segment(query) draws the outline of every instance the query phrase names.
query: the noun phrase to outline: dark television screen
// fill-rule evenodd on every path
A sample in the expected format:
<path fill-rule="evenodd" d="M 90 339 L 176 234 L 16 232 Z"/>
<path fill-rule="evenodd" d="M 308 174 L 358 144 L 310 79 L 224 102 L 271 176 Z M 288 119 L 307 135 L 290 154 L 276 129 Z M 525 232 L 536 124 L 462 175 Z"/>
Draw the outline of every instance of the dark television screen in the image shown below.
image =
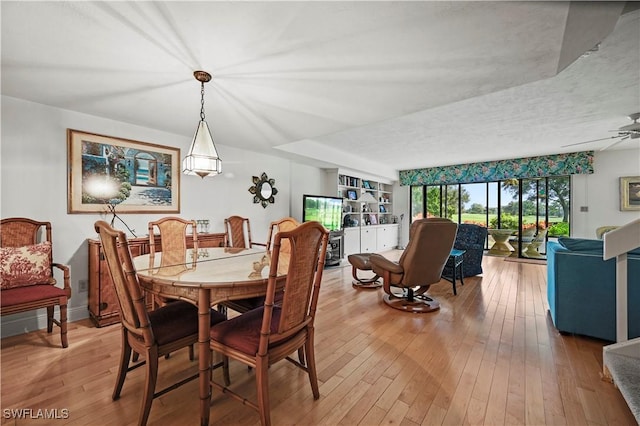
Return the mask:
<path fill-rule="evenodd" d="M 309 195 L 303 195 L 303 221 L 318 221 L 326 228 L 331 231 L 337 231 L 341 229 L 342 223 L 342 208 L 343 198 L 334 197 Z"/>

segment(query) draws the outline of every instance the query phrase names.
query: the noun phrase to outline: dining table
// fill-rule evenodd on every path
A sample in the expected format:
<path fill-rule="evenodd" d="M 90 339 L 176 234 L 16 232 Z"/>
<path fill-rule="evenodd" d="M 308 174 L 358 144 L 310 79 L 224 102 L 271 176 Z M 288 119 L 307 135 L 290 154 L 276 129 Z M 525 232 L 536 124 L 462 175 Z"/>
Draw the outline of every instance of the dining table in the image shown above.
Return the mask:
<path fill-rule="evenodd" d="M 187 301 L 198 307 L 198 370 L 201 425 L 209 425 L 211 398 L 210 370 L 211 366 L 210 335 L 210 308 L 224 301 L 266 295 L 269 271 L 270 253 L 263 249 L 247 248 L 215 247 L 209 248 L 188 249 L 178 256 L 174 253 L 164 255 L 172 261 L 162 261 L 162 252 L 134 257 L 133 261 L 139 281 L 144 290 L 157 296 Z M 289 263 L 281 256 L 276 273 L 277 289 L 283 288 Z"/>

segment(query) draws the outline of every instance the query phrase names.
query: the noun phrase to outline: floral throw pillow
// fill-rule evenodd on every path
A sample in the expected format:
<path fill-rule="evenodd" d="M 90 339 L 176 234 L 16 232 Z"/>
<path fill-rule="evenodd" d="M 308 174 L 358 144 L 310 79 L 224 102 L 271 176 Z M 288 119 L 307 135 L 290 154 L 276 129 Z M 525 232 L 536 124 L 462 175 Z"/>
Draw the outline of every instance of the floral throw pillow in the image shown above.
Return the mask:
<path fill-rule="evenodd" d="M 50 259 L 51 253 L 51 242 L 45 242 L 38 244 L 20 247 L 6 247 L 0 248 L 0 289 L 7 289 L 37 284 L 45 284 L 49 282 L 52 276 L 51 271 Z"/>

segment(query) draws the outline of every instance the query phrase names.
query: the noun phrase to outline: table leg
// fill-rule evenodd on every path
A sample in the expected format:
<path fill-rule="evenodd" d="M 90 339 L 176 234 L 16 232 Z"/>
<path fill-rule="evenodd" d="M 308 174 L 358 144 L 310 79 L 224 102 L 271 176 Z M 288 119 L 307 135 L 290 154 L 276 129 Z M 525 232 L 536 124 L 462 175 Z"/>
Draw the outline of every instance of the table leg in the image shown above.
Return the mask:
<path fill-rule="evenodd" d="M 208 426 L 209 420 L 211 396 L 210 375 L 211 358 L 209 329 L 210 331 L 210 291 L 200 287 L 198 297 L 198 346 L 199 368 L 199 384 L 200 408 L 201 426 Z"/>

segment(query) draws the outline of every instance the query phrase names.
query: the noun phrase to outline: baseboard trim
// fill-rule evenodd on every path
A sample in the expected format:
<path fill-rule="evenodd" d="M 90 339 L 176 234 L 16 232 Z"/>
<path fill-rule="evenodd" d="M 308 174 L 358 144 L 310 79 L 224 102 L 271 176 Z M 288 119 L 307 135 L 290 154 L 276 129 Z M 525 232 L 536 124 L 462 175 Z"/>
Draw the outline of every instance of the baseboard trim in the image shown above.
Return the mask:
<path fill-rule="evenodd" d="M 37 330 L 46 329 L 47 325 L 47 319 L 46 310 L 44 308 L 28 312 L 4 316 L 0 318 L 0 338 L 10 337 L 15 335 L 24 334 Z M 68 323 L 84 319 L 89 317 L 89 313 L 87 307 L 74 307 L 67 309 L 67 313 Z M 59 309 L 57 306 L 53 317 L 59 318 Z M 54 325 L 54 334 L 56 331 Z"/>

